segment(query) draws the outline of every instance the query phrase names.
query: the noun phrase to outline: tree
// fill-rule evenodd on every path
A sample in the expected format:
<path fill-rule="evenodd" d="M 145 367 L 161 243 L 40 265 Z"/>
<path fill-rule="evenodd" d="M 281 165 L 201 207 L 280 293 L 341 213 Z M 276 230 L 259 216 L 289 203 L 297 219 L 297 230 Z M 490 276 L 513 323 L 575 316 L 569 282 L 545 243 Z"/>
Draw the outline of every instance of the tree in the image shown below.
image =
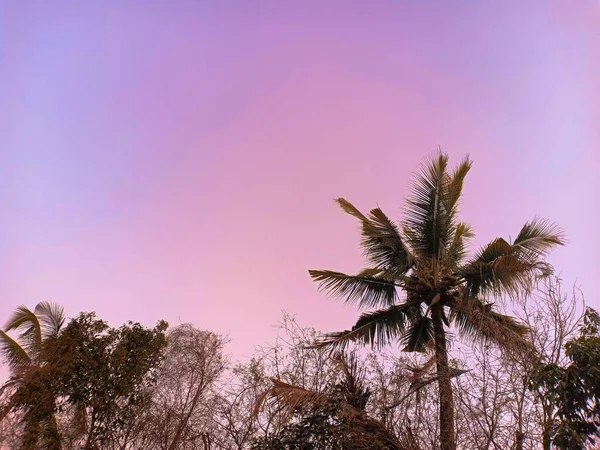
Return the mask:
<path fill-rule="evenodd" d="M 57 395 L 52 356 L 52 345 L 56 339 L 65 321 L 63 308 L 53 303 L 42 302 L 37 304 L 33 312 L 25 306 L 19 306 L 7 322 L 4 331 L 0 331 L 0 351 L 4 360 L 10 369 L 10 379 L 1 387 L 0 392 L 11 391 L 10 399 L 0 413 L 0 422 L 11 412 L 19 411 L 23 435 L 21 441 L 22 448 L 27 449 L 43 448 L 52 450 L 61 448 L 59 434 L 55 415 Z M 13 339 L 7 333 L 13 331 L 18 333 L 17 339 Z"/>
<path fill-rule="evenodd" d="M 166 341 L 164 333 L 168 325 L 163 320 L 153 329 L 146 328 L 137 323 L 130 322 L 118 328 L 110 328 L 106 322 L 96 318 L 95 313 L 81 313 L 64 328 L 56 340 L 53 352 L 56 367 L 55 378 L 58 391 L 73 410 L 71 439 L 83 438 L 83 448 L 87 450 L 116 447 L 124 449 L 129 439 L 129 432 L 137 414 L 139 405 L 145 401 L 145 392 L 156 380 L 157 369 L 161 361 Z"/>
<path fill-rule="evenodd" d="M 296 419 L 278 431 L 255 441 L 252 450 L 300 450 L 317 448 L 325 450 L 407 450 L 384 425 L 367 414 L 365 410 L 371 394 L 365 382 L 365 370 L 359 368 L 358 361 L 354 355 L 347 357 L 340 354 L 335 359 L 339 366 L 341 378 L 325 392 L 312 391 L 274 379 L 272 388 L 264 393 L 258 401 L 255 410 L 256 414 L 269 398 L 277 404 L 280 409 L 289 411 Z"/>
<path fill-rule="evenodd" d="M 398 227 L 377 207 L 365 215 L 343 198 L 336 200 L 344 211 L 358 219 L 362 225 L 362 246 L 370 267 L 354 275 L 327 270 L 309 270 L 311 277 L 329 294 L 340 297 L 362 309 L 375 309 L 362 314 L 352 329 L 327 335 L 321 342 L 322 346 L 343 348 L 350 342 L 380 346 L 395 340 L 402 342 L 406 351 L 434 351 L 439 393 L 440 442 L 442 450 L 455 450 L 454 406 L 448 358 L 447 328 L 454 325 L 462 337 L 474 342 L 492 342 L 505 350 L 527 349 L 527 327 L 511 317 L 497 312 L 489 296 L 507 295 L 514 297 L 530 292 L 537 278 L 551 273 L 551 267 L 543 260 L 548 251 L 563 242 L 561 231 L 554 224 L 538 218 L 524 225 L 513 243 L 498 237 L 467 259 L 467 244 L 474 234 L 470 226 L 457 218 L 464 180 L 473 163 L 466 157 L 450 174 L 447 154 L 440 153 L 424 165 L 414 181 L 405 209 L 405 217 Z"/>
<path fill-rule="evenodd" d="M 579 336 L 568 341 L 565 346 L 565 355 L 569 363 L 563 365 L 552 362 L 541 362 L 534 371 L 530 383 L 530 388 L 554 406 L 554 418 L 551 436 L 552 442 L 557 448 L 572 450 L 582 449 L 596 437 L 600 437 L 600 316 L 593 308 L 586 308 Z"/>
<path fill-rule="evenodd" d="M 214 333 L 198 329 L 189 324 L 185 324 L 172 329 L 167 336 L 167 347 L 159 371 L 157 381 L 148 392 L 149 400 L 144 416 L 144 429 L 137 439 L 140 443 L 137 448 L 154 448 L 158 450 L 191 449 L 201 448 L 207 442 L 213 438 L 210 434 L 211 422 L 216 400 L 216 396 L 212 389 L 226 367 L 226 360 L 223 354 L 224 338 Z"/>
<path fill-rule="evenodd" d="M 314 345 L 318 336 L 317 331 L 311 328 L 302 328 L 290 314 L 285 313 L 278 327 L 281 332 L 274 344 L 257 347 L 249 361 L 233 365 L 218 383 L 218 401 L 213 413 L 212 443 L 214 448 L 243 450 L 248 448 L 252 441 L 278 431 L 289 422 L 289 414 L 281 412 L 276 404 L 267 403 L 255 416 L 252 412 L 258 398 L 272 386 L 271 378 L 276 378 L 288 383 L 315 391 L 320 391 L 330 384 L 337 375 L 336 365 L 325 351 L 310 347 Z"/>

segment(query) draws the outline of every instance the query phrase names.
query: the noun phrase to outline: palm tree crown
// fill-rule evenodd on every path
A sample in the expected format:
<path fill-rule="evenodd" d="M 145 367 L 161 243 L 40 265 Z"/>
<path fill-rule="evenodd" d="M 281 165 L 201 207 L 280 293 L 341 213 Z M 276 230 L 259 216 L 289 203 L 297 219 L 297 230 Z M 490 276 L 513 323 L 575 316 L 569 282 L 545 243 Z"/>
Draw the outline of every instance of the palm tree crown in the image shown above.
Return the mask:
<path fill-rule="evenodd" d="M 363 309 L 376 309 L 362 314 L 351 330 L 330 334 L 320 343 L 324 346 L 345 347 L 350 341 L 377 346 L 399 339 L 408 351 L 423 351 L 433 344 L 431 309 L 436 304 L 441 305 L 445 326 L 455 325 L 462 336 L 475 340 L 490 340 L 504 348 L 523 344 L 522 338 L 527 329 L 511 317 L 495 312 L 489 294 L 516 296 L 528 293 L 537 278 L 549 274 L 552 267 L 543 258 L 552 247 L 563 244 L 562 232 L 556 226 L 542 219 L 536 219 L 524 225 L 512 244 L 501 238 L 496 238 L 467 259 L 467 244 L 474 235 L 468 223 L 459 221 L 457 215 L 464 179 L 472 164 L 468 158 L 461 162 L 452 173 L 448 173 L 448 155 L 440 154 L 425 165 L 414 181 L 407 203 L 404 221 L 396 225 L 378 207 L 365 216 L 343 197 L 336 200 L 345 212 L 357 218 L 362 224 L 362 246 L 370 267 L 354 275 L 327 270 L 309 270 L 311 277 L 327 292 Z"/>
<path fill-rule="evenodd" d="M 49 385 L 53 375 L 48 368 L 52 351 L 48 344 L 57 337 L 65 321 L 64 309 L 57 304 L 46 302 L 39 302 L 33 311 L 24 306 L 18 306 L 7 323 L 4 330 L 0 330 L 0 355 L 10 369 L 10 379 L 0 387 L 0 395 L 6 391 L 12 392 L 8 401 L 0 411 L 0 422 L 15 408 L 23 409 L 22 421 L 24 428 L 23 448 L 37 448 L 40 444 L 42 448 L 55 449 L 60 448 L 55 414 L 55 397 L 46 394 L 52 391 Z M 13 339 L 7 332 L 17 332 L 17 339 Z"/>
<path fill-rule="evenodd" d="M 57 336 L 65 320 L 63 308 L 57 304 L 46 302 L 39 302 L 33 311 L 23 305 L 16 308 L 6 325 L 4 331 L 0 329 L 0 353 L 10 368 L 12 377 L 21 375 L 23 371 L 32 366 L 42 365 L 44 361 L 43 344 L 49 339 Z M 18 332 L 18 340 L 13 339 L 6 333 L 12 331 Z"/>

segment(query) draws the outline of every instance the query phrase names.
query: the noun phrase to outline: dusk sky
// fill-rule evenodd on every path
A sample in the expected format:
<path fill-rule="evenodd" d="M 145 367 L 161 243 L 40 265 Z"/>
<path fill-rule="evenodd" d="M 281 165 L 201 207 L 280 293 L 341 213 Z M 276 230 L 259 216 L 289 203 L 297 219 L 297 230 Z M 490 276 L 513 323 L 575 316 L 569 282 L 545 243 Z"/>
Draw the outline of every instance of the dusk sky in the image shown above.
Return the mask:
<path fill-rule="evenodd" d="M 538 215 L 551 219 L 565 229 L 570 244 L 550 256 L 569 288 L 576 279 L 591 306 L 600 307 L 600 3 L 596 0 L 511 2 L 406 0 L 341 1 L 163 0 L 0 0 L 0 318 L 6 318 L 19 303 L 32 307 L 42 299 L 63 304 L 69 316 L 93 310 L 116 326 L 129 319 L 151 325 L 164 318 L 174 325 L 185 322 L 231 335 L 230 353 L 247 356 L 255 345 L 271 340 L 282 309 L 296 315 L 301 324 L 331 331 L 349 327 L 357 316 L 356 310 L 319 294 L 306 271 L 312 267 L 354 272 L 362 268 L 358 224 L 334 205 L 333 198 L 343 196 L 365 211 L 377 205 L 398 220 L 412 171 L 439 146 L 457 162 L 469 153 L 475 162 L 466 183 L 462 215 L 477 231 L 476 246 L 498 236 L 515 237 L 523 223 Z"/>

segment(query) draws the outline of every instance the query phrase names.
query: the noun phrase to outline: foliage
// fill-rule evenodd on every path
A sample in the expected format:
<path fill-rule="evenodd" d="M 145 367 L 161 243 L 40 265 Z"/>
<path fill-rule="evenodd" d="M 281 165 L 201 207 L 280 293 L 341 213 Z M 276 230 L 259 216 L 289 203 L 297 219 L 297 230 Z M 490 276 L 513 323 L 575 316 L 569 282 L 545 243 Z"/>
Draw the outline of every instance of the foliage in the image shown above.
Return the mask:
<path fill-rule="evenodd" d="M 580 328 L 579 336 L 568 341 L 565 346 L 565 353 L 568 363 L 564 365 L 553 363 L 541 363 L 534 371 L 529 387 L 551 402 L 555 409 L 555 416 L 556 420 L 552 432 L 552 441 L 555 446 L 564 449 L 583 449 L 594 436 L 600 436 L 600 317 L 594 309 L 587 307 L 583 320 L 583 324 Z"/>
<path fill-rule="evenodd" d="M 143 400 L 144 390 L 155 381 L 157 368 L 161 360 L 166 341 L 164 333 L 167 327 L 166 322 L 161 322 L 153 329 L 146 328 L 137 323 L 130 322 L 118 328 L 110 328 L 106 322 L 99 319 L 92 313 L 82 313 L 71 321 L 60 334 L 55 346 L 55 355 L 57 363 L 56 375 L 60 388 L 60 393 L 77 412 L 76 418 L 81 425 L 80 431 L 86 435 L 85 444 L 86 449 L 102 448 L 103 443 L 115 438 L 135 411 L 135 407 Z"/>
<path fill-rule="evenodd" d="M 136 323 L 128 323 L 119 328 L 111 328 L 92 313 L 83 313 L 63 326 L 65 320 L 62 308 L 55 304 L 39 303 L 33 312 L 24 306 L 18 307 L 0 336 L 4 359 L 11 369 L 11 377 L 1 390 L 10 394 L 2 410 L 2 420 L 10 415 L 17 417 L 21 428 L 20 447 L 24 449 L 57 449 L 74 444 L 84 438 L 86 450 L 98 448 L 111 439 L 124 427 L 138 403 L 142 400 L 144 390 L 155 378 L 156 369 L 161 359 L 165 341 L 164 332 L 167 326 L 165 322 L 161 322 L 153 329 L 147 329 Z M 67 424 L 59 424 L 59 420 L 67 410 L 71 414 Z M 11 330 L 18 332 L 18 338 L 14 341 L 8 334 Z"/>

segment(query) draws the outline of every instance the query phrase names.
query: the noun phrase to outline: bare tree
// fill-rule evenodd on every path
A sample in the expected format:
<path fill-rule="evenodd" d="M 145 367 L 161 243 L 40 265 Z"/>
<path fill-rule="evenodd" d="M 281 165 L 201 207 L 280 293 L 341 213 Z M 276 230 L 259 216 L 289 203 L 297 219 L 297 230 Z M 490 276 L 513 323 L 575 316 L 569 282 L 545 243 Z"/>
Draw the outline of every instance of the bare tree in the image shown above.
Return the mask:
<path fill-rule="evenodd" d="M 529 374 L 537 360 L 533 358 L 523 358 L 516 354 L 501 353 L 486 346 L 474 346 L 469 351 L 461 350 L 460 358 L 473 370 L 456 380 L 457 421 L 459 448 L 530 450 L 550 447 L 549 438 L 554 419 L 554 405 L 540 393 L 531 392 L 528 388 Z M 575 288 L 569 295 L 562 290 L 560 280 L 554 277 L 545 280 L 535 294 L 518 302 L 514 314 L 530 328 L 529 339 L 540 361 L 559 363 L 563 360 L 563 345 L 577 329 L 583 304 L 582 294 Z"/>
<path fill-rule="evenodd" d="M 223 354 L 224 338 L 212 332 L 200 330 L 189 324 L 183 324 L 170 331 L 167 338 L 168 344 L 157 381 L 150 392 L 147 405 L 141 413 L 144 425 L 135 438 L 137 448 L 154 448 L 164 450 L 206 448 L 212 426 L 211 420 L 217 399 L 213 387 L 226 368 L 226 360 Z"/>
<path fill-rule="evenodd" d="M 338 371 L 335 363 L 327 352 L 313 347 L 318 337 L 317 331 L 310 328 L 302 328 L 291 315 L 284 313 L 279 325 L 280 335 L 272 345 L 258 347 L 249 362 L 238 363 L 221 383 L 220 398 L 215 411 L 215 421 L 218 422 L 215 432 L 218 442 L 217 448 L 244 449 L 255 439 L 276 432 L 290 420 L 290 415 L 273 404 L 268 404 L 254 417 L 251 413 L 259 397 L 272 386 L 270 378 L 276 378 L 290 384 L 314 391 L 321 391 L 332 382 Z"/>

